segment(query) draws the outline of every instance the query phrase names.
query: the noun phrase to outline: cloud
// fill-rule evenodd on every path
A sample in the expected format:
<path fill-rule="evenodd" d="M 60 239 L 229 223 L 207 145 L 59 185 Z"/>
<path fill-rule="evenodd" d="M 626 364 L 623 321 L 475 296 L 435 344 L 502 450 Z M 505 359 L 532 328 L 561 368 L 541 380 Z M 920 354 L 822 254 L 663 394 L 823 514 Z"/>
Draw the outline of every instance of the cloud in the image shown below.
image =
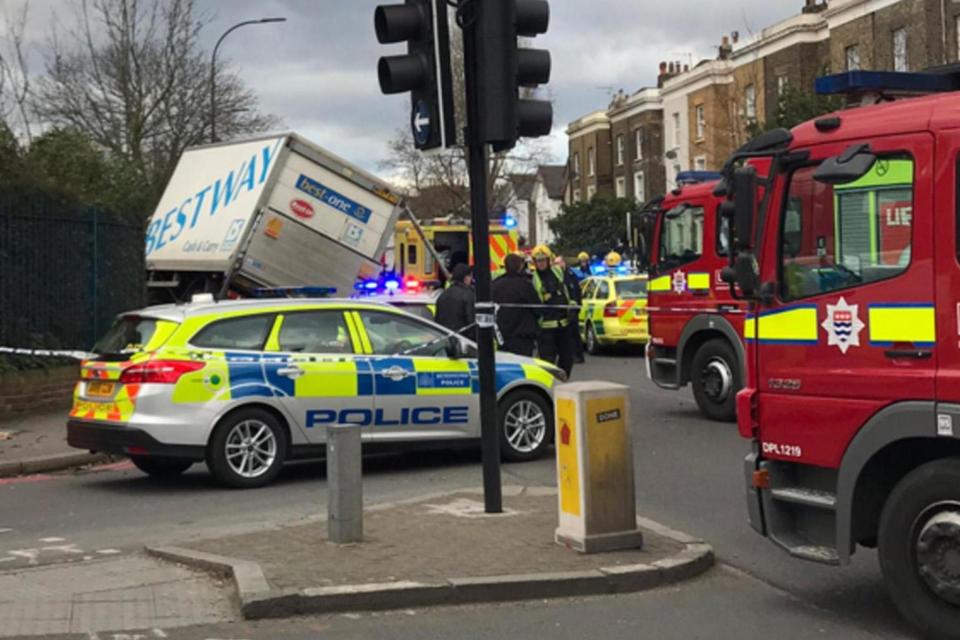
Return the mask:
<path fill-rule="evenodd" d="M 373 172 L 387 153 L 387 140 L 408 122 L 408 97 L 380 95 L 376 77 L 377 58 L 401 52 L 403 48 L 378 45 L 373 31 L 373 12 L 376 5 L 401 0 L 196 0 L 198 8 L 212 20 L 200 33 L 204 45 L 210 48 L 227 28 L 242 20 L 279 16 L 288 18 L 286 23 L 243 26 L 223 42 L 220 55 L 259 97 L 262 109 L 279 117 L 286 128 L 294 130 Z M 554 60 L 550 90 L 555 99 L 555 126 L 548 143 L 556 163 L 566 160 L 565 124 L 588 112 L 608 105 L 611 93 L 621 88 L 629 91 L 654 84 L 660 60 L 675 59 L 694 62 L 714 55 L 722 34 L 738 30 L 744 37 L 800 10 L 801 1 L 739 0 L 737 6 L 705 0 L 636 1 L 610 0 L 551 0 L 550 32 L 533 40 L 531 46 L 549 49 Z M 68 6 L 77 0 L 30 0 L 30 70 L 42 72 L 51 24 L 56 21 L 63 28 L 75 27 L 76 13 Z M 2 0 L 0 14 L 17 10 L 26 0 Z"/>

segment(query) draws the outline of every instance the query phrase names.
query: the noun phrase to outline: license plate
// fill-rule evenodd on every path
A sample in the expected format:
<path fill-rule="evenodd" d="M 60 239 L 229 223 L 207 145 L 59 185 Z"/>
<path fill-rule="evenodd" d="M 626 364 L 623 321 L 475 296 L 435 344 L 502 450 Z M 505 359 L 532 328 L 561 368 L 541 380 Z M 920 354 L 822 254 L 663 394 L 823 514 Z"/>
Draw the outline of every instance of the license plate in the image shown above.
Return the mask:
<path fill-rule="evenodd" d="M 87 385 L 87 395 L 91 397 L 110 397 L 114 394 L 115 383 L 111 382 L 89 382 Z"/>

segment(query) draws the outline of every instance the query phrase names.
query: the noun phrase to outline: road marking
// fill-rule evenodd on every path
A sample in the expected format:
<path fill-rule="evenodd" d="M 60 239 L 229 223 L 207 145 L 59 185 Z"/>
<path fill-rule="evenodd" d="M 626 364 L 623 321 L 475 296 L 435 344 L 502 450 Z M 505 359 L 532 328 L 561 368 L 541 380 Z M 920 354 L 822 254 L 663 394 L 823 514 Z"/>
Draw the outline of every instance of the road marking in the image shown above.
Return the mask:
<path fill-rule="evenodd" d="M 38 565 L 38 557 L 40 553 L 40 549 L 21 549 L 19 550 L 11 550 L 7 552 L 8 555 L 17 558 L 27 559 L 30 565 Z"/>
<path fill-rule="evenodd" d="M 8 533 L 13 532 L 13 529 L 9 528 L 0 528 L 0 534 Z"/>
<path fill-rule="evenodd" d="M 109 548 L 105 549 L 96 550 L 96 553 L 102 555 L 114 555 L 122 553 L 117 549 Z M 165 637 L 164 635 L 159 637 Z"/>
<path fill-rule="evenodd" d="M 53 480 L 54 476 L 39 474 L 20 477 L 0 478 L 0 486 L 32 483 L 44 481 Z"/>
<path fill-rule="evenodd" d="M 158 638 L 166 638 L 168 637 L 166 633 L 161 629 L 157 628 L 153 628 L 152 631 L 153 635 Z"/>
<path fill-rule="evenodd" d="M 49 537 L 47 538 L 40 538 L 39 541 L 45 543 L 51 543 L 64 542 L 65 540 L 64 538 L 54 537 Z"/>
<path fill-rule="evenodd" d="M 73 544 L 66 544 L 62 545 L 46 546 L 41 548 L 41 551 L 45 551 L 58 552 L 66 554 L 83 554 L 84 552 Z"/>

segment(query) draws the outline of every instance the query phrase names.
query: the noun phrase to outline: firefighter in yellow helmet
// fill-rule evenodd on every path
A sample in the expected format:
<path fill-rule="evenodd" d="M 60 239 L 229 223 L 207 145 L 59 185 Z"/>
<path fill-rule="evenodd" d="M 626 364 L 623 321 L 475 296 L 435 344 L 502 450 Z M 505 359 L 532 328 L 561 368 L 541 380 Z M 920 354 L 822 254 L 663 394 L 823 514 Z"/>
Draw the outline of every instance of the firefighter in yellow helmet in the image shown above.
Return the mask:
<path fill-rule="evenodd" d="M 616 268 L 620 266 L 622 262 L 622 258 L 620 254 L 615 251 L 610 251 L 612 252 L 608 253 L 605 259 L 605 265 L 609 268 Z"/>
<path fill-rule="evenodd" d="M 553 254 L 546 245 L 538 245 L 532 252 L 535 269 L 532 278 L 533 284 L 542 305 L 540 317 L 539 354 L 541 359 L 558 365 L 569 376 L 572 370 L 574 358 L 574 349 L 569 328 L 569 315 L 567 307 L 570 305 L 571 297 L 565 283 L 563 269 L 553 265 Z M 549 307 L 559 307 L 554 310 Z"/>
<path fill-rule="evenodd" d="M 590 266 L 590 256 L 587 252 L 583 251 L 578 254 L 577 258 L 578 264 L 571 269 L 580 281 L 590 276 L 592 273 Z"/>

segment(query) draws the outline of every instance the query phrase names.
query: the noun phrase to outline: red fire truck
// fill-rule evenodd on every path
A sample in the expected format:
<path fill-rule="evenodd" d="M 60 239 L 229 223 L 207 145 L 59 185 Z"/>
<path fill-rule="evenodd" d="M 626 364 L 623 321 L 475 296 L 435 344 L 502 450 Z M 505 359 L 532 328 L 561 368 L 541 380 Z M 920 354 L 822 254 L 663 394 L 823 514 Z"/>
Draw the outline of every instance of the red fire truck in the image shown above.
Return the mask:
<path fill-rule="evenodd" d="M 735 396 L 743 386 L 745 351 L 741 340 L 746 303 L 732 298 L 729 285 L 721 281 L 721 271 L 729 262 L 726 230 L 720 227 L 728 220 L 717 215 L 722 198 L 713 195 L 720 175 L 703 172 L 685 172 L 677 176 L 679 187 L 652 205 L 656 215 L 650 253 L 650 278 L 648 288 L 648 308 L 651 339 L 647 348 L 648 375 L 653 382 L 662 388 L 676 390 L 692 383 L 694 397 L 702 413 L 711 419 L 729 421 L 735 420 Z"/>
<path fill-rule="evenodd" d="M 744 465 L 750 525 L 795 557 L 833 565 L 845 565 L 858 547 L 876 547 L 887 590 L 902 613 L 929 635 L 955 637 L 960 631 L 960 223 L 960 75 L 925 73 L 852 72 L 818 79 L 818 92 L 914 96 L 838 112 L 795 127 L 764 134 L 731 160 L 725 170 L 723 215 L 734 219 L 733 258 L 724 278 L 735 283 L 751 306 L 743 327 L 747 346 L 747 386 L 736 396 L 739 430 L 754 443 Z M 774 159 L 770 178 L 760 180 L 751 166 L 736 167 L 739 161 L 759 154 Z"/>

